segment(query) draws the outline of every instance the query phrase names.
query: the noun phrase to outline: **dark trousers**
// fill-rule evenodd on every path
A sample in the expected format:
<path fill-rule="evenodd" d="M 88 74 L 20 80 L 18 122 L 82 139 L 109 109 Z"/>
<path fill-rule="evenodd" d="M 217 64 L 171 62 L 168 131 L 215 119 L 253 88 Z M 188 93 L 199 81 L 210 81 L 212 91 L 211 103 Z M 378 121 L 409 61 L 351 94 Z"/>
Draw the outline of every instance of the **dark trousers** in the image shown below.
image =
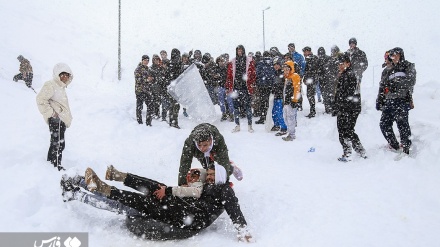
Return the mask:
<path fill-rule="evenodd" d="M 252 125 L 252 110 L 251 105 L 252 97 L 249 93 L 247 89 L 243 90 L 236 90 L 237 94 L 238 93 L 237 97 L 233 99 L 235 124 L 240 125 L 240 120 L 239 122 L 240 116 L 240 108 L 244 108 L 246 112 L 248 123 L 248 125 Z"/>
<path fill-rule="evenodd" d="M 323 99 L 323 103 L 325 108 L 325 112 L 327 113 L 331 113 L 332 111 L 332 104 L 334 96 L 334 88 L 331 86 L 334 84 L 329 82 L 331 81 L 327 80 L 321 80 L 320 83 Z"/>
<path fill-rule="evenodd" d="M 147 217 L 180 227 L 187 227 L 191 228 L 197 226 L 196 222 L 200 219 L 194 218 L 194 223 L 189 226 L 184 224 L 184 219 L 189 215 L 201 215 L 205 211 L 190 206 L 184 202 L 180 197 L 169 196 L 161 201 L 151 194 L 160 187 L 162 183 L 146 178 L 131 174 L 127 174 L 124 185 L 142 192 L 144 194 L 122 190 L 112 187 L 110 196 L 108 198 L 119 202 L 125 205 L 137 210 Z"/>
<path fill-rule="evenodd" d="M 364 152 L 364 149 L 357 134 L 355 132 L 355 127 L 357 119 L 361 111 L 339 111 L 337 118 L 337 126 L 339 134 L 339 140 L 343 148 L 344 155 L 350 156 L 351 152 L 351 148 L 353 147 L 355 151 L 359 153 Z"/>
<path fill-rule="evenodd" d="M 259 86 L 259 107 L 260 119 L 266 120 L 266 117 L 269 105 L 269 100 L 271 89 L 271 87 L 269 86 Z"/>
<path fill-rule="evenodd" d="M 307 96 L 310 107 L 310 112 L 311 114 L 315 114 L 316 113 L 315 106 L 316 102 L 315 100 L 316 88 L 316 84 L 314 83 L 310 83 L 312 84 L 307 84 Z"/>
<path fill-rule="evenodd" d="M 20 74 L 15 75 L 13 79 L 15 81 L 21 80 L 25 81 L 25 83 L 27 87 L 31 87 L 32 86 L 33 74 L 34 73 L 28 73 L 26 78 L 24 78 L 22 73 L 18 73 Z"/>
<path fill-rule="evenodd" d="M 160 112 L 161 98 L 160 86 L 156 84 L 155 83 L 152 87 L 152 102 L 153 112 L 155 116 L 160 116 Z"/>
<path fill-rule="evenodd" d="M 136 94 L 136 116 L 138 123 L 142 124 L 142 116 L 143 104 L 145 103 L 147 107 L 146 120 L 146 124 L 149 125 L 151 124 L 152 117 L 154 113 L 153 98 L 152 94 L 150 93 L 140 93 Z"/>
<path fill-rule="evenodd" d="M 175 99 L 170 96 L 168 97 L 169 103 L 169 122 L 170 126 L 178 126 L 178 114 L 180 109 L 180 105 Z"/>
<path fill-rule="evenodd" d="M 400 134 L 400 137 L 404 152 L 408 153 L 410 147 L 412 143 L 410 139 L 411 131 L 408 119 L 409 115 L 409 104 L 402 100 L 402 102 L 396 102 L 400 100 L 398 99 L 392 101 L 395 102 L 386 102 L 380 121 L 380 128 L 384 137 L 391 146 L 396 149 L 399 149 L 399 143 L 397 140 L 392 127 L 394 120 L 397 124 L 397 127 Z"/>
<path fill-rule="evenodd" d="M 61 166 L 62 154 L 63 149 L 64 151 L 65 145 L 65 140 L 64 135 L 66 128 L 66 127 L 65 123 L 58 118 L 54 118 L 53 117 L 49 118 L 49 128 L 51 136 L 50 140 L 50 144 L 47 157 L 47 161 L 49 161 L 55 166 L 53 167 L 57 167 Z"/>

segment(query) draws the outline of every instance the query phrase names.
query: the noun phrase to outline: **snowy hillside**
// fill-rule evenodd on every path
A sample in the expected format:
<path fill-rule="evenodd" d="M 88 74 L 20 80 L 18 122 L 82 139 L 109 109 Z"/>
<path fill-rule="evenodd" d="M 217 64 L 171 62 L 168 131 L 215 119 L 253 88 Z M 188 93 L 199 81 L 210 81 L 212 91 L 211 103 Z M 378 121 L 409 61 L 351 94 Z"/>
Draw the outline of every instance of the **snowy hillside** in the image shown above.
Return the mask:
<path fill-rule="evenodd" d="M 13 82 L 12 78 L 18 71 L 19 64 L 16 58 L 20 54 L 29 59 L 34 69 L 34 88 L 38 92 L 45 81 L 51 78 L 53 65 L 63 61 L 71 67 L 75 76 L 67 91 L 73 116 L 72 126 L 66 130 L 66 148 L 63 154 L 63 165 L 68 169 L 67 173 L 83 172 L 89 165 L 102 177 L 108 164 L 112 164 L 119 169 L 148 177 L 172 185 L 177 184 L 179 162 L 184 140 L 197 123 L 179 114 L 180 130 L 170 128 L 165 122 L 153 121 L 153 126 L 138 125 L 136 121 L 133 71 L 143 54 L 152 55 L 165 48 L 169 53 L 174 46 L 184 51 L 198 48 L 215 56 L 223 52 L 232 53 L 240 42 L 250 51 L 261 50 L 261 10 L 268 5 L 272 8 L 266 12 L 266 47 L 277 46 L 286 53 L 288 43 L 295 42 L 299 48 L 309 45 L 315 50 L 323 44 L 327 50 L 335 43 L 343 50 L 347 50 L 349 37 L 357 36 L 360 48 L 366 51 L 371 66 L 366 72 L 362 90 L 362 112 L 355 128 L 367 151 L 368 159 L 341 164 L 337 159 L 342 153 L 334 118 L 323 114 L 323 104 L 317 103 L 317 117 L 308 120 L 308 103 L 304 102 L 304 111 L 298 113 L 297 140 L 287 143 L 265 131 L 264 126 L 254 125 L 255 133 L 231 133 L 234 123 L 218 121 L 214 123 L 224 135 L 231 159 L 243 169 L 244 179 L 240 182 L 233 179 L 242 210 L 256 240 L 253 246 L 344 246 L 387 247 L 440 246 L 440 157 L 440 82 L 437 78 L 435 51 L 440 40 L 439 30 L 429 27 L 440 21 L 434 10 L 439 4 L 432 0 L 413 6 L 410 1 L 388 1 L 377 11 L 377 1 L 359 3 L 354 10 L 344 1 L 334 7 L 336 12 L 323 17 L 324 27 L 311 19 L 308 32 L 286 34 L 287 5 L 292 1 L 244 1 L 238 4 L 228 0 L 225 4 L 190 1 L 123 1 L 123 73 L 121 82 L 117 80 L 117 1 L 15 1 L 0 0 L 1 55 L 0 60 L 0 100 L 2 117 L 0 132 L 1 195 L 0 232 L 89 232 L 89 246 L 242 246 L 236 240 L 235 231 L 228 216 L 224 214 L 210 227 L 197 236 L 186 240 L 157 242 L 136 239 L 124 226 L 124 217 L 100 210 L 78 202 L 63 203 L 59 186 L 61 174 L 46 161 L 49 138 L 48 128 L 36 106 L 35 93 L 20 82 Z M 380 112 L 374 109 L 384 50 L 400 45 L 406 52 L 406 58 L 417 65 L 418 76 L 414 94 L 415 109 L 409 113 L 413 136 L 413 157 L 394 162 L 394 154 L 381 149 L 386 142 L 379 129 Z M 239 10 L 255 11 L 247 34 L 231 26 L 247 24 L 234 18 Z M 298 4 L 297 15 L 306 14 L 307 10 L 321 9 L 327 5 L 315 0 Z M 380 25 L 383 16 L 396 27 L 386 41 L 381 42 L 388 27 Z M 187 25 L 209 34 L 199 38 Z M 388 15 L 393 11 L 409 16 L 400 22 L 401 16 Z M 301 21 L 295 17 L 291 22 L 296 27 Z M 230 25 L 216 24 L 220 18 Z M 359 18 L 354 18 L 351 12 L 356 10 Z M 407 36 L 408 29 L 418 35 Z M 312 35 L 319 32 L 324 34 L 316 38 Z M 351 21 L 353 30 L 345 23 Z M 412 13 L 421 19 L 409 17 Z M 216 105 L 219 120 L 220 111 Z"/>

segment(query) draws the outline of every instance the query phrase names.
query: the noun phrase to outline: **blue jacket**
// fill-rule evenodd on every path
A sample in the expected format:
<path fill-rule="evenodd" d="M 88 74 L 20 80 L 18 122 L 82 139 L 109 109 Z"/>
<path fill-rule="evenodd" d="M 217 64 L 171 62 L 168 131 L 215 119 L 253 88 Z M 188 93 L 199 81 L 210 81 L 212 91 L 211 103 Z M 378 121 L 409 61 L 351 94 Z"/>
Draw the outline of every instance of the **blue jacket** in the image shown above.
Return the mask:
<path fill-rule="evenodd" d="M 266 57 L 257 63 L 256 70 L 257 79 L 256 80 L 256 85 L 261 87 L 265 87 L 272 86 L 273 84 L 275 73 L 275 69 L 274 71 L 272 60 Z"/>
<path fill-rule="evenodd" d="M 305 64 L 306 66 L 305 60 L 303 56 L 304 55 L 302 55 L 296 51 L 293 54 L 292 52 L 292 57 L 295 63 L 299 65 L 301 70 L 300 72 L 300 76 L 303 77 L 305 70 Z"/>

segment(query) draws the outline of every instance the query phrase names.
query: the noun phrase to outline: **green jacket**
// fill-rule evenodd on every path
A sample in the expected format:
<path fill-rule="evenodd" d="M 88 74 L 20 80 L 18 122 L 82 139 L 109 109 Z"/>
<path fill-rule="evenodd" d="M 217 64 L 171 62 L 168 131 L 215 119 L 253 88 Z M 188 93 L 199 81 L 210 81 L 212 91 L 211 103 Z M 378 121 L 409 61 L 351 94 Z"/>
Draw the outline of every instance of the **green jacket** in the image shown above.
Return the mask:
<path fill-rule="evenodd" d="M 232 169 L 229 158 L 228 153 L 228 149 L 226 144 L 224 138 L 216 127 L 212 125 L 207 123 L 203 123 L 195 127 L 187 139 L 185 140 L 180 161 L 179 175 L 178 180 L 178 185 L 186 184 L 186 174 L 190 171 L 193 158 L 194 157 L 198 159 L 204 169 L 208 169 L 209 165 L 214 163 L 214 161 L 225 168 L 228 174 L 228 176 L 232 174 Z M 204 153 L 201 152 L 197 147 L 194 140 L 194 133 L 201 128 L 205 128 L 210 132 L 213 139 L 213 144 L 212 148 L 210 152 L 210 157 L 205 158 Z"/>

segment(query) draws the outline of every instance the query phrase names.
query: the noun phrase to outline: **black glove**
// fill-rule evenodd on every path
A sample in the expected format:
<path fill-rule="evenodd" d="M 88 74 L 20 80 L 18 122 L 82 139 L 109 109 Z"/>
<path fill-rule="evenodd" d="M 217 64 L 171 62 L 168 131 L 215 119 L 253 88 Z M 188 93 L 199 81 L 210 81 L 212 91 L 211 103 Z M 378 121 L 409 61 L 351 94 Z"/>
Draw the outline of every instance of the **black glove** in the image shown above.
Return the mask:
<path fill-rule="evenodd" d="M 382 105 L 378 102 L 376 102 L 376 110 L 378 111 L 382 111 Z"/>

